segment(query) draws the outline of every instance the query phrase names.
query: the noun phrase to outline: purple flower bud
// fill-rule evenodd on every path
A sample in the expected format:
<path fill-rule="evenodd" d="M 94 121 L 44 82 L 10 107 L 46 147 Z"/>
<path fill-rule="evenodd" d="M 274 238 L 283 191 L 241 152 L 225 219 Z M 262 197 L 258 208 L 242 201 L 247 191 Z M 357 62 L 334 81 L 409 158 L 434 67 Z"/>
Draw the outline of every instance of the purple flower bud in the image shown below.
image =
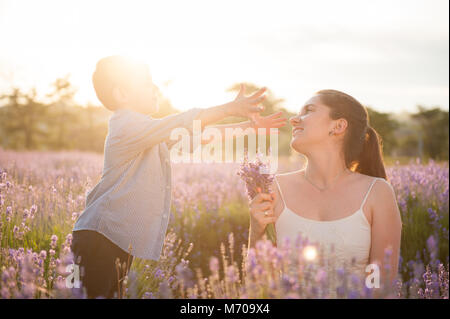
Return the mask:
<path fill-rule="evenodd" d="M 155 277 L 159 279 L 162 278 L 164 278 L 164 274 L 162 270 L 158 268 L 155 273 Z"/>
<path fill-rule="evenodd" d="M 40 255 L 39 255 L 42 260 L 45 260 L 47 256 L 47 252 L 44 250 L 43 249 L 40 253 Z"/>
<path fill-rule="evenodd" d="M 33 204 L 30 209 L 30 214 L 33 215 L 37 212 L 37 206 L 34 204 Z"/>

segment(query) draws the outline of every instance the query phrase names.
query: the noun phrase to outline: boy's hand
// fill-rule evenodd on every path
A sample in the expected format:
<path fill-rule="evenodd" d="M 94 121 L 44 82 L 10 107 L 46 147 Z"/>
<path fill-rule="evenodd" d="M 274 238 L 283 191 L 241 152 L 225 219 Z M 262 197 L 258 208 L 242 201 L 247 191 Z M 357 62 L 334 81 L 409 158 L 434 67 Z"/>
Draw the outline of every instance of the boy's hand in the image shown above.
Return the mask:
<path fill-rule="evenodd" d="M 264 117 L 258 114 L 254 114 L 252 121 L 252 127 L 256 130 L 257 134 L 259 128 L 264 128 L 265 130 L 264 129 L 265 134 L 269 134 L 270 132 L 270 128 L 278 128 L 282 127 L 286 125 L 287 120 L 286 118 L 282 118 L 283 112 L 278 112 Z"/>
<path fill-rule="evenodd" d="M 228 115 L 233 116 L 247 117 L 247 118 L 251 119 L 260 112 L 264 110 L 263 106 L 258 104 L 262 102 L 265 97 L 264 93 L 266 90 L 265 86 L 252 95 L 248 97 L 245 96 L 245 87 L 242 83 L 240 86 L 240 90 L 237 96 L 233 102 L 229 103 L 227 110 Z"/>

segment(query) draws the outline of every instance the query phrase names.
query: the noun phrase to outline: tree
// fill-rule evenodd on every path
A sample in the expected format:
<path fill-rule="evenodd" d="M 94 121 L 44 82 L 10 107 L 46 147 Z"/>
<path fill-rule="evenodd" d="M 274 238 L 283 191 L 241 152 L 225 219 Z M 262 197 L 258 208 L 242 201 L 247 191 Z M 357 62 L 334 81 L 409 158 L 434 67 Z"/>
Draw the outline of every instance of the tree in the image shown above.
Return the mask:
<path fill-rule="evenodd" d="M 13 88 L 11 94 L 7 94 L 0 96 L 0 100 L 6 100 L 6 105 L 1 108 L 0 119 L 4 136 L 3 141 L 6 146 L 17 149 L 25 148 L 26 149 L 36 149 L 42 140 L 48 137 L 48 130 L 45 123 L 48 113 L 48 109 L 47 105 L 38 102 L 36 98 L 37 94 L 34 87 L 27 93 L 22 92 L 19 88 Z"/>
<path fill-rule="evenodd" d="M 72 148 L 73 144 L 71 140 L 74 136 L 69 136 L 70 126 L 79 121 L 79 113 L 75 112 L 73 108 L 69 107 L 75 104 L 73 100 L 76 90 L 69 81 L 69 75 L 64 76 L 66 77 L 56 79 L 52 84 L 53 91 L 46 95 L 52 100 L 50 107 L 52 113 L 51 120 L 51 126 L 53 130 L 53 135 L 52 147 L 56 149 Z"/>
<path fill-rule="evenodd" d="M 423 150 L 426 155 L 434 159 L 441 160 L 448 160 L 449 144 L 449 111 L 444 111 L 437 107 L 428 109 L 418 104 L 418 112 L 410 116 L 419 124 L 419 131 L 420 135 L 423 140 Z"/>
<path fill-rule="evenodd" d="M 383 145 L 383 154 L 391 154 L 393 149 L 397 146 L 397 140 L 394 134 L 399 127 L 399 122 L 391 118 L 391 113 L 384 113 L 378 112 L 373 109 L 369 107 L 366 107 L 369 117 L 369 123 L 377 132 L 381 136 Z"/>

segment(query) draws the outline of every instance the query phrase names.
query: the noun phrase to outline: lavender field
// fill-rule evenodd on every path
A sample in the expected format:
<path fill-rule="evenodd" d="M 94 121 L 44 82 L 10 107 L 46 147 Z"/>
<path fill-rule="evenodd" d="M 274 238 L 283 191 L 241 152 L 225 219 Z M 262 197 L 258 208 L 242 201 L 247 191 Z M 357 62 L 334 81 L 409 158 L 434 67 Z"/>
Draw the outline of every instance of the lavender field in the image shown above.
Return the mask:
<path fill-rule="evenodd" d="M 276 249 L 267 242 L 260 241 L 255 249 L 246 250 L 249 218 L 245 188 L 237 173 L 237 164 L 174 164 L 172 213 L 163 253 L 159 261 L 135 260 L 129 274 L 118 289 L 118 298 L 325 298 L 333 296 L 340 298 L 374 298 L 370 289 L 361 289 L 361 279 L 346 273 L 346 269 L 337 269 L 335 274 L 326 273 L 319 263 L 310 263 L 299 254 L 308 243 L 301 238 L 294 243 L 283 242 Z M 100 178 L 104 158 L 99 154 L 74 152 L 15 152 L 0 150 L 0 298 L 84 298 L 82 290 L 67 288 L 68 265 L 72 263 L 70 248 L 72 227 L 78 215 L 83 211 L 85 194 Z M 449 163 L 436 163 L 432 161 L 422 165 L 418 160 L 413 160 L 407 165 L 394 165 L 387 168 L 389 180 L 395 189 L 402 216 L 403 226 L 399 280 L 395 288 L 383 291 L 383 298 L 448 298 L 449 222 Z M 329 281 L 332 276 L 340 282 L 336 290 L 329 289 Z M 280 166 L 280 171 L 287 171 L 296 165 L 287 162 Z"/>

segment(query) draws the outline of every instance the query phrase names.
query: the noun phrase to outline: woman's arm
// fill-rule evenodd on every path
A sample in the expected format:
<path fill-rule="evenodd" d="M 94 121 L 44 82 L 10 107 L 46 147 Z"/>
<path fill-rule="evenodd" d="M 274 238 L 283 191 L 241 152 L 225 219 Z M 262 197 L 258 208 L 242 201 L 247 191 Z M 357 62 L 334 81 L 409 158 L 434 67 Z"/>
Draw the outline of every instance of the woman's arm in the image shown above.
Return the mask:
<path fill-rule="evenodd" d="M 396 278 L 398 270 L 402 224 L 400 211 L 398 207 L 394 190 L 386 180 L 382 182 L 375 183 L 373 191 L 374 191 L 376 200 L 373 201 L 371 233 L 371 247 L 369 263 L 378 265 L 380 272 L 380 283 L 392 283 Z"/>

